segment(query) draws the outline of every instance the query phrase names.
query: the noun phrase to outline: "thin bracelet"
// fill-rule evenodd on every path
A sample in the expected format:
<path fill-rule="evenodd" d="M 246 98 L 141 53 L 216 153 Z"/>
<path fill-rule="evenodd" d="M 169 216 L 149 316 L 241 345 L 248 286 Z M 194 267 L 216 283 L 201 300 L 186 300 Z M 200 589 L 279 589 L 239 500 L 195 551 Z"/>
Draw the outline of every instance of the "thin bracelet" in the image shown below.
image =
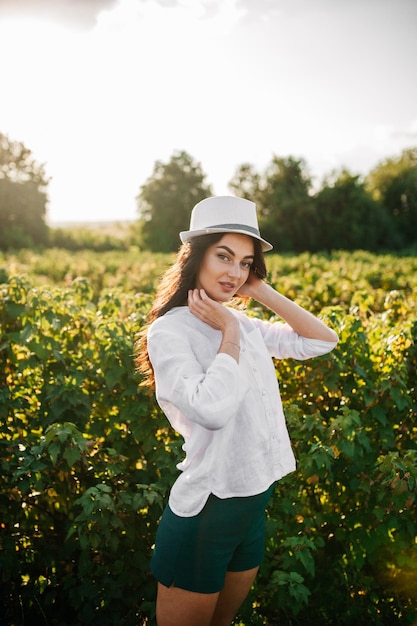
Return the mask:
<path fill-rule="evenodd" d="M 229 343 L 236 347 L 240 350 L 240 345 L 235 343 L 236 342 L 229 341 L 231 340 L 221 341 L 221 345 L 220 347 L 224 346 L 225 344 Z"/>

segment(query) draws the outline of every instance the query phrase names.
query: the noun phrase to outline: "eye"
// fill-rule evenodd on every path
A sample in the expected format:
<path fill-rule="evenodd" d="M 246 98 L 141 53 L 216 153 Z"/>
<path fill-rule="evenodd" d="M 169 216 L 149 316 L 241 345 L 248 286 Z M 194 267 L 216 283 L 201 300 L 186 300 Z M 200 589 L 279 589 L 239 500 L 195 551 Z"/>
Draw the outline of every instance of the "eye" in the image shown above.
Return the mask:
<path fill-rule="evenodd" d="M 218 255 L 217 255 L 220 260 L 224 261 L 228 261 L 229 259 L 228 255 L 227 255 L 223 253 L 218 253 Z"/>
<path fill-rule="evenodd" d="M 242 263 L 241 264 L 244 269 L 246 269 L 250 270 L 252 266 L 252 263 L 248 261 L 242 261 Z"/>

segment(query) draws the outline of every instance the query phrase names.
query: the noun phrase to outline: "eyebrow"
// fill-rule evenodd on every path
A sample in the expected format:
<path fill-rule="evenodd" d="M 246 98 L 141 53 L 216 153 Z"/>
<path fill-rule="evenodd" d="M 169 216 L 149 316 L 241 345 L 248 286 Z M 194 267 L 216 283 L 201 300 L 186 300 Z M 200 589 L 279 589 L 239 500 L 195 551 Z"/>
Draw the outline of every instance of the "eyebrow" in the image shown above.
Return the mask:
<path fill-rule="evenodd" d="M 218 248 L 216 249 L 223 249 L 227 251 L 230 255 L 234 257 L 236 256 L 234 251 L 227 246 L 225 245 L 220 245 L 216 247 Z M 244 257 L 242 258 L 247 259 L 254 259 L 254 255 L 252 253 L 251 255 L 247 255 Z"/>

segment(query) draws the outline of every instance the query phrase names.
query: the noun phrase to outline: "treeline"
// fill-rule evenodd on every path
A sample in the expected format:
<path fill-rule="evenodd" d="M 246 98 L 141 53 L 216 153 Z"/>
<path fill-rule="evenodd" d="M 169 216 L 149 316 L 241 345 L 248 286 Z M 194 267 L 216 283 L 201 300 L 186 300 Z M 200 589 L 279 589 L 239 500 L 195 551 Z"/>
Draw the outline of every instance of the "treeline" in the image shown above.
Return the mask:
<path fill-rule="evenodd" d="M 365 249 L 373 252 L 417 249 L 417 146 L 403 151 L 399 156 L 387 158 L 364 177 L 344 170 L 329 174 L 318 189 L 313 189 L 313 181 L 306 162 L 300 158 L 273 156 L 265 171 L 259 172 L 250 162 L 239 165 L 229 183 L 230 193 L 253 200 L 257 203 L 260 225 L 263 234 L 279 252 L 325 251 Z M 101 251 L 126 248 L 133 245 L 156 252 L 170 252 L 178 249 L 179 242 L 178 233 L 188 227 L 190 212 L 195 203 L 214 192 L 200 163 L 184 151 L 175 151 L 168 162 L 157 161 L 150 176 L 140 188 L 137 198 L 138 218 L 121 236 L 108 233 L 94 232 L 86 228 L 68 229 L 51 229 L 46 222 L 47 193 L 48 181 L 44 167 L 34 160 L 30 150 L 0 133 L 0 249 L 6 250 L 38 246 Z"/>

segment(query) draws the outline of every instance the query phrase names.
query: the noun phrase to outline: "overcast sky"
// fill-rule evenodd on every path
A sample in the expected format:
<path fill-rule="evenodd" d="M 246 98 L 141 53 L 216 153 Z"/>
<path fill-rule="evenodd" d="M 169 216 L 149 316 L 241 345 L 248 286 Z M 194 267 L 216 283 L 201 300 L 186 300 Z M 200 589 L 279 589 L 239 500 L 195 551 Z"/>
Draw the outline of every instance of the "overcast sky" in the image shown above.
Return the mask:
<path fill-rule="evenodd" d="M 249 162 L 262 172 L 274 156 L 304 158 L 317 183 L 334 169 L 346 167 L 354 174 L 365 174 L 386 157 L 399 155 L 402 149 L 417 145 L 417 0 L 0 0 L 0 56 L 2 63 L 0 90 L 0 130 L 14 140 L 23 141 L 51 177 L 49 222 L 134 219 L 136 215 L 135 197 L 159 160 L 167 162 L 175 150 L 185 150 L 200 163 L 216 194 L 228 193 L 227 184 L 239 164 Z"/>

